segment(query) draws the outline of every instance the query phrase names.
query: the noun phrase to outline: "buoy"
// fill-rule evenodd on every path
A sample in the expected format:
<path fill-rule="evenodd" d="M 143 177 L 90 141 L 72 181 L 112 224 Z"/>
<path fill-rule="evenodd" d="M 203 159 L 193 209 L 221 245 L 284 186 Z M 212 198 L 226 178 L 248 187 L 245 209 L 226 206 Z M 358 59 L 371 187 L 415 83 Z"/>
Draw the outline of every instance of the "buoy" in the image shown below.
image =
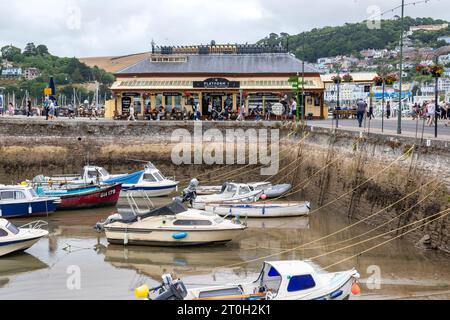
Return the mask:
<path fill-rule="evenodd" d="M 148 286 L 146 285 L 142 285 L 142 286 L 135 289 L 135 297 L 138 299 L 144 299 L 148 298 L 149 292 L 150 290 Z"/>
<path fill-rule="evenodd" d="M 172 235 L 173 239 L 178 240 L 180 240 L 185 238 L 189 235 L 188 234 L 184 232 L 185 233 L 176 233 Z"/>
<path fill-rule="evenodd" d="M 263 200 L 266 200 L 267 199 L 267 195 L 266 194 L 262 194 L 260 198 Z"/>
<path fill-rule="evenodd" d="M 352 286 L 351 291 L 353 295 L 358 295 L 362 292 L 361 291 L 359 284 L 355 282 Z"/>
<path fill-rule="evenodd" d="M 20 185 L 24 186 L 28 186 L 28 182 L 24 181 L 20 183 L 22 184 Z"/>

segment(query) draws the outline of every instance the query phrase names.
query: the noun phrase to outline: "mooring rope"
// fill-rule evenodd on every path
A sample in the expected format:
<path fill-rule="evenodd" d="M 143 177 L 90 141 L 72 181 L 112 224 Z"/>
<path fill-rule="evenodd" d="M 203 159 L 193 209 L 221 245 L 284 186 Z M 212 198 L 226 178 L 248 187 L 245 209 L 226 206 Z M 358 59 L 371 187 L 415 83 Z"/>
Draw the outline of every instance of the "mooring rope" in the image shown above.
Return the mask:
<path fill-rule="evenodd" d="M 306 243 L 292 248 L 283 250 L 269 255 L 249 260 L 245 261 L 241 263 L 223 266 L 218 268 L 228 268 L 235 267 L 246 264 L 266 259 L 301 249 L 315 243 L 325 240 L 334 236 L 357 226 L 390 208 L 403 201 L 420 190 L 422 188 L 428 185 L 437 180 L 437 178 L 433 179 L 402 198 L 388 206 L 350 225 L 340 229 L 332 233 L 314 240 L 310 241 Z"/>
<path fill-rule="evenodd" d="M 354 237 L 340 241 L 338 242 L 325 244 L 321 246 L 303 248 L 303 250 L 314 250 L 321 249 L 325 246 L 335 246 L 343 244 L 354 240 L 362 237 L 382 228 L 383 227 L 389 224 L 395 220 L 400 218 L 405 215 L 413 209 L 418 206 L 422 203 L 432 195 L 433 195 L 436 190 L 440 188 L 440 186 L 438 186 L 435 188 L 428 194 L 415 204 L 400 214 L 370 230 Z"/>
<path fill-rule="evenodd" d="M 226 169 L 232 166 L 235 166 L 235 164 L 228 164 L 226 165 L 222 165 L 218 168 L 211 171 L 210 171 L 197 175 L 197 178 L 209 175 L 216 172 Z M 289 139 L 296 131 L 291 131 L 286 137 L 280 140 L 281 143 L 281 141 Z M 188 178 L 190 179 L 184 179 L 179 182 L 180 184 L 188 182 L 192 179 Z M 251 163 L 250 165 L 246 165 L 245 167 L 248 167 L 252 165 Z M 256 155 L 256 159 L 253 160 L 257 160 L 258 155 Z M 237 169 L 244 169 L 244 167 L 240 168 Z M 279 154 L 282 152 L 280 151 L 278 154 Z"/>
<path fill-rule="evenodd" d="M 439 213 L 429 217 L 419 220 L 420 221 L 426 220 L 429 219 L 434 216 L 441 214 L 440 216 L 427 222 L 405 232 L 393 238 L 387 240 L 374 246 L 369 248 L 349 257 L 342 259 L 337 262 L 327 266 L 323 269 L 325 270 L 335 266 L 342 263 L 359 256 L 363 254 L 378 248 L 388 243 L 398 239 L 416 230 L 434 222 L 447 216 L 450 214 L 450 209 L 446 209 L 446 210 L 439 212 Z"/>

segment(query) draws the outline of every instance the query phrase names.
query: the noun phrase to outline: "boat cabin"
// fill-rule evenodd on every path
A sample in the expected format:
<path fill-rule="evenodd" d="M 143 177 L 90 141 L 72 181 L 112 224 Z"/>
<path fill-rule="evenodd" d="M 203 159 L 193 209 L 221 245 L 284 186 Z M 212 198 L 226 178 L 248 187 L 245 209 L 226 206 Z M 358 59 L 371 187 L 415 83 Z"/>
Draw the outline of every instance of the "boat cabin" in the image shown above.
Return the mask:
<path fill-rule="evenodd" d="M 20 231 L 16 226 L 5 219 L 0 219 L 0 239 L 12 236 L 17 235 Z"/>
<path fill-rule="evenodd" d="M 7 203 L 16 202 L 31 201 L 35 199 L 40 198 L 34 189 L 28 186 L 0 186 L 0 203 L 5 202 L 3 203 L 9 202 Z"/>
<path fill-rule="evenodd" d="M 248 185 L 243 184 L 229 183 L 225 183 L 222 187 L 222 189 L 220 193 L 223 194 L 233 196 L 240 196 L 249 194 L 252 191 Z"/>
<path fill-rule="evenodd" d="M 302 261 L 277 261 L 272 262 L 265 262 L 259 277 L 256 282 L 261 288 L 265 288 L 266 292 L 271 292 L 274 297 L 279 296 L 285 299 L 293 298 L 299 295 L 306 295 L 316 289 L 316 286 L 320 286 L 320 279 L 316 276 L 316 272 L 310 264 Z"/>

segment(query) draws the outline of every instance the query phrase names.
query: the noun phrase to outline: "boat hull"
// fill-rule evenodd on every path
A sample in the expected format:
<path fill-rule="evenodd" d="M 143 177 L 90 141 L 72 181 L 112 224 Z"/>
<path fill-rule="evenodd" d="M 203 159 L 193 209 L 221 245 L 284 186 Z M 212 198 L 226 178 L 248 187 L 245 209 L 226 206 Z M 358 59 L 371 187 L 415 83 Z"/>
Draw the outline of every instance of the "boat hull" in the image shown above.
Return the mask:
<path fill-rule="evenodd" d="M 289 203 L 285 204 L 269 203 L 265 204 L 263 203 L 241 204 L 209 204 L 205 206 L 205 210 L 209 212 L 223 216 L 236 216 L 254 218 L 268 218 L 287 217 L 304 216 L 309 214 L 310 208 L 310 202 L 303 202 L 301 203 Z"/>
<path fill-rule="evenodd" d="M 121 184 L 107 187 L 103 187 L 97 190 L 89 192 L 69 195 L 61 196 L 61 202 L 57 206 L 57 210 L 71 210 L 86 209 L 102 207 L 111 206 L 115 206 L 118 202 L 121 191 Z"/>
<path fill-rule="evenodd" d="M 241 232 L 243 231 L 244 227 L 243 228 L 239 228 L 224 230 L 207 230 L 203 231 L 187 230 L 138 230 L 140 231 L 129 229 L 125 230 L 116 228 L 105 228 L 105 231 L 108 242 L 113 244 L 128 245 L 164 246 L 192 246 L 218 244 L 223 244 L 230 241 Z M 186 237 L 181 239 L 175 239 L 173 235 L 187 233 Z"/>
<path fill-rule="evenodd" d="M 28 249 L 40 240 L 41 237 L 37 237 L 35 238 L 26 240 L 14 241 L 3 243 L 0 242 L 0 257 L 3 256 L 14 253 L 16 253 L 24 251 Z"/>
<path fill-rule="evenodd" d="M 121 193 L 120 197 L 126 197 L 128 193 L 133 193 L 133 197 L 135 198 L 156 197 L 160 197 L 167 196 L 171 194 L 177 190 L 177 184 L 172 184 L 165 186 L 141 186 L 123 185 L 123 189 Z"/>
<path fill-rule="evenodd" d="M 28 201 L 5 204 L 0 204 L 0 217 L 7 218 L 27 217 L 32 216 L 43 216 L 51 213 L 56 211 L 56 204 L 54 199 L 49 200 L 33 201 Z"/>

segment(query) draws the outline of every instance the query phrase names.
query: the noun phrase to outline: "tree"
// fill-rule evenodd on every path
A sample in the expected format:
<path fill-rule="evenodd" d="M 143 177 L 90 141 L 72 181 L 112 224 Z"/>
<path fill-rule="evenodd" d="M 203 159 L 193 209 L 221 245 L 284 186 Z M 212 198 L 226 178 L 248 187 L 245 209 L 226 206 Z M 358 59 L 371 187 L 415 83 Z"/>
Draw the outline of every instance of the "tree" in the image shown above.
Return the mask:
<path fill-rule="evenodd" d="M 16 57 L 21 55 L 21 49 L 13 46 L 12 45 L 8 45 L 1 48 L 2 57 L 10 61 L 15 61 L 15 59 Z"/>
<path fill-rule="evenodd" d="M 36 51 L 38 55 L 48 55 L 49 53 L 47 46 L 41 44 L 36 47 Z"/>
<path fill-rule="evenodd" d="M 28 43 L 25 48 L 23 54 L 26 56 L 33 56 L 37 55 L 37 50 L 35 45 L 33 44 L 35 43 Z"/>

